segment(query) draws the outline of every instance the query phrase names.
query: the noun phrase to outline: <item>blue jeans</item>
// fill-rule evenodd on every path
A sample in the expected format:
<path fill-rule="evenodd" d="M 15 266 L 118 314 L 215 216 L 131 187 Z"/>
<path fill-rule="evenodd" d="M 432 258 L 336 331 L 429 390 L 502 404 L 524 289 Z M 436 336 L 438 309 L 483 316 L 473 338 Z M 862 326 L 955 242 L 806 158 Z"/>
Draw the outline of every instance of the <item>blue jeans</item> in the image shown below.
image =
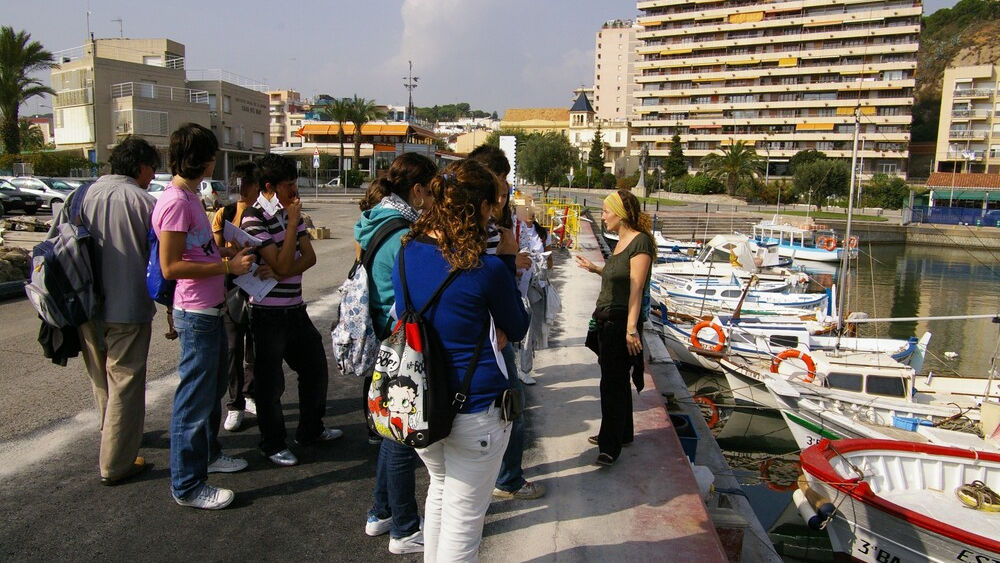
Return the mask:
<path fill-rule="evenodd" d="M 397 539 L 409 536 L 419 530 L 420 522 L 417 502 L 415 496 L 415 470 L 418 457 L 414 448 L 400 444 L 392 440 L 382 439 L 377 464 L 374 494 L 374 503 L 369 513 L 381 519 L 392 517 L 393 521 L 390 533 L 391 537 Z"/>
<path fill-rule="evenodd" d="M 524 417 L 523 413 L 513 421 L 510 435 L 510 439 L 503 456 L 499 473 L 496 482 L 496 488 L 509 492 L 516 492 L 527 482 L 523 477 L 522 462 L 524 447 Z M 508 373 L 508 377 L 512 388 L 521 395 L 522 404 L 526 404 L 523 385 L 518 376 L 516 366 L 514 350 L 509 342 L 501 351 Z"/>
<path fill-rule="evenodd" d="M 175 392 L 170 427 L 170 465 L 172 494 L 177 498 L 185 498 L 198 490 L 206 481 L 208 463 L 222 451 L 218 441 L 218 430 L 221 417 L 221 398 L 227 389 L 226 368 L 228 353 L 222 317 L 180 311 L 175 309 L 173 313 L 174 323 L 180 342 L 179 383 Z"/>

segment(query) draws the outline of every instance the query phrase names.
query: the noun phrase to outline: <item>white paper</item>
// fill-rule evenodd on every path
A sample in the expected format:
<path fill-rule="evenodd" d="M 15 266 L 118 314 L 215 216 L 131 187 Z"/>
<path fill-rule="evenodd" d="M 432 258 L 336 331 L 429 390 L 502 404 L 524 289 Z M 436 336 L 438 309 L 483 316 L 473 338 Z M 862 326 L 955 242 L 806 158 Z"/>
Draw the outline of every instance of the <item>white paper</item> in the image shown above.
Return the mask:
<path fill-rule="evenodd" d="M 277 284 L 279 280 L 273 279 L 262 279 L 253 274 L 258 270 L 258 265 L 254 263 L 246 274 L 239 276 L 234 279 L 234 283 L 245 291 L 251 297 L 256 301 L 262 300 Z"/>
<path fill-rule="evenodd" d="M 226 241 L 241 246 L 260 246 L 263 242 L 262 240 L 249 234 L 229 221 L 225 221 L 223 232 L 223 236 Z"/>

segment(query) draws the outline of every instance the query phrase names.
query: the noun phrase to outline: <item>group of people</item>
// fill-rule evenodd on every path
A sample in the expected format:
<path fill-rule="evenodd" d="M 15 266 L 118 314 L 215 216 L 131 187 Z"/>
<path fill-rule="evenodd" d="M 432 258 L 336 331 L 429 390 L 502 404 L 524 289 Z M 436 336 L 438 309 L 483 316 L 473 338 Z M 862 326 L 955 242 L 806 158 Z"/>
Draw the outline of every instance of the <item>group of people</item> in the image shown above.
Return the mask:
<path fill-rule="evenodd" d="M 180 344 L 179 375 L 170 424 L 171 493 L 178 505 L 218 510 L 232 503 L 234 492 L 207 483 L 209 473 L 241 471 L 248 461 L 224 455 L 218 437 L 220 425 L 235 431 L 248 411 L 257 415 L 261 454 L 280 467 L 299 462 L 289 448 L 280 399 L 284 390 L 283 362 L 297 372 L 300 415 L 292 443 L 303 446 L 336 440 L 343 432 L 323 426 L 329 372 L 323 341 L 308 315 L 301 290 L 302 274 L 317 262 L 302 220 L 294 160 L 271 154 L 236 166 L 233 178 L 239 197 L 209 221 L 196 191 L 202 179 L 213 175 L 218 144 L 212 131 L 189 122 L 172 133 L 168 153 L 172 180 L 158 201 L 144 191 L 161 163 L 157 150 L 139 137 L 127 137 L 111 152 L 111 174 L 101 177 L 84 197 L 80 217 L 94 236 L 105 296 L 101 316 L 80 327 L 83 355 L 95 395 L 101 432 L 100 469 L 102 484 L 117 485 L 143 472 L 149 465 L 138 453 L 143 429 L 146 366 L 154 307 L 144 283 L 151 231 L 159 241 L 159 260 L 164 277 L 177 280 L 171 313 Z M 530 205 L 516 208 L 510 204 L 509 162 L 500 148 L 484 146 L 440 171 L 431 159 L 412 153 L 400 155 L 365 195 L 354 231 L 358 253 L 364 251 L 381 224 L 401 217 L 406 222 L 376 250 L 369 277 L 370 315 L 381 340 L 392 330 L 397 295 L 403 292 L 398 256 L 405 255 L 405 278 L 412 305 L 419 310 L 447 276 L 460 272 L 425 316 L 441 340 L 453 389 L 469 368 L 473 372 L 470 390 L 447 437 L 421 450 L 369 436 L 380 444 L 373 500 L 364 531 L 371 536 L 388 534 L 391 553 L 423 552 L 427 561 L 469 561 L 477 557 L 487 507 L 492 499 L 536 499 L 546 494 L 543 486 L 523 478 L 524 422 L 521 416 L 508 423 L 501 417 L 500 396 L 512 390 L 524 398 L 523 382 L 531 383 L 532 348 L 545 339 L 545 305 L 546 235 Z M 605 200 L 602 218 L 620 241 L 603 268 L 579 257 L 579 266 L 603 276 L 595 319 L 600 329 L 601 431 L 589 440 L 599 446 L 598 464 L 611 465 L 632 438 L 628 361 L 641 353 L 641 297 L 655 253 L 653 240 L 634 195 L 617 191 Z M 249 297 L 247 315 L 233 308 L 234 277 L 248 274 L 277 281 L 265 298 Z M 417 458 L 422 461 L 430 477 L 423 520 L 419 515 L 414 482 Z M 227 242 L 224 235 L 227 220 L 261 241 L 254 249 Z M 474 354 L 485 318 L 492 321 L 491 345 Z M 224 425 L 221 402 L 228 388 L 230 395 Z M 372 374 L 366 374 L 361 392 L 366 396 Z"/>

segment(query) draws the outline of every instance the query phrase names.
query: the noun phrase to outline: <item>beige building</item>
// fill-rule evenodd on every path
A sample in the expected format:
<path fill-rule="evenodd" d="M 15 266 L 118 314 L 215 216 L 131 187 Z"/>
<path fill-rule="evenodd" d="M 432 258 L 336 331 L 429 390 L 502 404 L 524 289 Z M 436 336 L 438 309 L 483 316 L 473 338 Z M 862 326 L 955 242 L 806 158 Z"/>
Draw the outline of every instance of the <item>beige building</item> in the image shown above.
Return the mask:
<path fill-rule="evenodd" d="M 189 88 L 186 83 L 184 45 L 165 39 L 97 39 L 81 47 L 53 53 L 58 65 L 51 70 L 51 86 L 56 93 L 52 100 L 56 146 L 60 149 L 76 149 L 93 162 L 106 162 L 111 149 L 124 135 L 135 134 L 147 139 L 165 154 L 171 131 L 183 122 L 194 122 L 208 127 L 210 123 L 208 91 Z"/>
<path fill-rule="evenodd" d="M 76 149 L 93 162 L 107 162 L 110 150 L 124 136 L 134 134 L 144 137 L 161 151 L 165 167 L 170 133 L 183 123 L 192 122 L 211 128 L 219 139 L 221 155 L 215 174 L 216 178 L 227 178 L 232 163 L 267 151 L 268 107 L 266 95 L 248 87 L 247 81 L 220 71 L 199 72 L 188 81 L 184 45 L 168 39 L 96 39 L 80 47 L 54 53 L 57 64 L 51 71 L 51 86 L 56 92 L 53 101 L 55 143 L 58 149 Z"/>
<path fill-rule="evenodd" d="M 489 129 L 473 129 L 473 130 L 457 135 L 452 150 L 459 154 L 468 154 L 477 147 L 483 144 L 493 131 Z"/>
<path fill-rule="evenodd" d="M 269 132 L 270 139 L 269 143 L 272 149 L 285 150 L 302 147 L 303 139 L 295 134 L 297 130 L 301 128 L 305 115 L 303 107 L 304 103 L 299 92 L 292 90 L 278 90 L 268 92 L 270 125 Z"/>
<path fill-rule="evenodd" d="M 612 20 L 605 23 L 596 36 L 595 61 L 595 74 L 593 94 L 590 98 L 597 118 L 603 121 L 617 121 L 624 122 L 631 119 L 636 84 L 634 80 L 638 46 L 637 33 L 638 27 L 630 20 Z"/>
<path fill-rule="evenodd" d="M 1000 173 L 1000 80 L 1000 65 L 976 65 L 951 68 L 945 70 L 942 87 L 942 98 L 935 158 L 935 171 L 943 172 Z"/>
<path fill-rule="evenodd" d="M 515 108 L 506 110 L 500 124 L 500 129 L 520 129 L 528 133 L 538 132 L 542 133 L 552 131 L 566 134 L 569 126 L 569 110 L 565 108 Z"/>
<path fill-rule="evenodd" d="M 601 172 L 609 172 L 614 173 L 620 170 L 628 169 L 626 156 L 628 151 L 629 135 L 629 129 L 627 121 L 621 120 L 602 119 L 597 116 L 595 110 L 592 106 L 585 90 L 579 90 L 577 99 L 569 111 L 570 123 L 568 134 L 570 143 L 577 151 L 578 161 L 587 162 L 593 141 L 599 130 L 603 147 L 605 167 Z M 633 161 L 633 170 L 636 163 Z"/>
<path fill-rule="evenodd" d="M 739 140 L 750 143 L 772 164 L 771 173 L 781 173 L 787 160 L 800 150 L 815 149 L 837 158 L 851 157 L 855 107 L 861 112 L 860 155 L 864 176 L 877 172 L 905 175 L 910 133 L 915 68 L 922 9 L 920 2 L 841 0 L 810 0 L 732 3 L 719 0 L 658 0 L 637 2 L 640 18 L 636 103 L 633 125 L 637 130 L 634 140 L 648 148 L 651 157 L 667 157 L 671 135 L 679 133 L 690 165 L 697 168 L 700 158 Z"/>
<path fill-rule="evenodd" d="M 250 160 L 269 151 L 269 99 L 264 86 L 242 77 L 220 70 L 189 72 L 188 87 L 207 92 L 210 117 L 210 127 L 216 135 L 221 153 L 216 162 L 216 178 L 227 179 L 233 166 L 239 162 Z"/>

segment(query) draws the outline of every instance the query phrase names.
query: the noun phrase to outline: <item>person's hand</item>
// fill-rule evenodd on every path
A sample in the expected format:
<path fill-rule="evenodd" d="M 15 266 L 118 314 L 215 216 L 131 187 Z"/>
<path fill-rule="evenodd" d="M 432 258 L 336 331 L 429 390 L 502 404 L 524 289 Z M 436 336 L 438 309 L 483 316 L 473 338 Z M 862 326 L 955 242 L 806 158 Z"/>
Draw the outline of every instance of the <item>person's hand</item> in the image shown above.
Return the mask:
<path fill-rule="evenodd" d="M 258 266 L 258 267 L 254 273 L 254 275 L 260 279 L 278 279 L 271 267 L 265 263 Z"/>
<path fill-rule="evenodd" d="M 296 197 L 285 207 L 289 225 L 297 225 L 301 216 L 301 208 L 302 206 L 300 198 Z"/>
<path fill-rule="evenodd" d="M 496 336 L 498 348 L 501 349 L 505 347 L 508 343 L 508 339 L 506 335 L 502 329 L 496 328 Z"/>
<path fill-rule="evenodd" d="M 597 270 L 596 266 L 592 262 L 586 258 L 580 255 L 576 255 L 575 258 L 578 266 L 583 269 L 589 272 L 596 272 Z"/>
<path fill-rule="evenodd" d="M 504 254 L 516 254 L 519 250 L 517 241 L 515 239 L 511 229 L 500 227 L 499 229 L 501 237 L 500 241 L 495 252 L 499 255 Z"/>
<path fill-rule="evenodd" d="M 641 339 L 639 333 L 637 332 L 629 332 L 626 336 L 626 342 L 629 353 L 632 356 L 640 354 L 643 348 Z"/>
<path fill-rule="evenodd" d="M 530 268 L 532 264 L 532 260 L 529 254 L 523 253 L 518 253 L 515 258 L 515 264 L 518 269 L 526 269 Z"/>
<path fill-rule="evenodd" d="M 251 254 L 249 248 L 242 248 L 235 256 L 229 260 L 229 273 L 238 276 L 246 273 L 250 270 L 255 258 L 253 254 Z"/>

